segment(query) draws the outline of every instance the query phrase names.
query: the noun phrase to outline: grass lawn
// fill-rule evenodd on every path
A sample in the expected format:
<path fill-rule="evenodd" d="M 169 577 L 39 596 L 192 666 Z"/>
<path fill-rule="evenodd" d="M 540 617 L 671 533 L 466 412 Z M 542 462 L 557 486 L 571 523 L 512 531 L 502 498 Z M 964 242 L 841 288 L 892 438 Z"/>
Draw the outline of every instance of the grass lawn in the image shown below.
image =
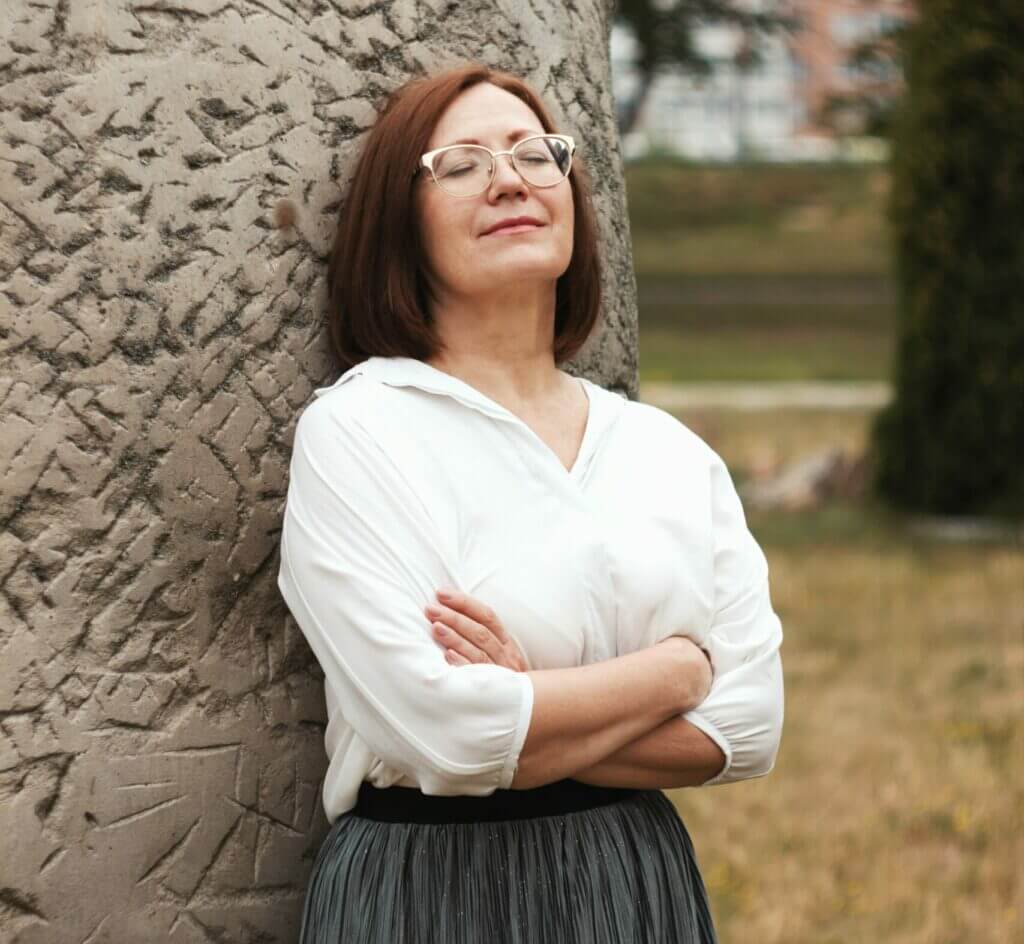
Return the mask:
<path fill-rule="evenodd" d="M 747 516 L 769 559 L 773 602 L 785 632 L 786 723 L 776 768 L 767 777 L 723 787 L 670 791 L 693 837 L 722 941 L 767 944 L 989 944 L 1018 942 L 1024 920 L 1024 665 L 1024 550 L 1014 545 L 952 545 L 914 537 L 893 517 L 870 505 L 835 503 L 812 512 Z M 830 444 L 855 449 L 864 439 L 871 415 L 863 411 L 783 411 L 771 414 L 704 409 L 677 415 L 721 453 L 740 484 L 751 466 L 768 458 L 784 461 Z"/>
<path fill-rule="evenodd" d="M 889 380 L 894 346 L 890 309 L 883 305 L 825 304 L 800 308 L 770 305 L 687 306 L 683 304 L 640 307 L 639 358 L 641 381 L 695 382 L 699 381 L 858 380 Z"/>
<path fill-rule="evenodd" d="M 748 521 L 769 559 L 773 603 L 782 621 L 787 716 L 776 768 L 765 778 L 719 787 L 670 791 L 694 840 L 722 944 L 1010 944 L 1024 939 L 1024 551 L 1011 544 L 958 545 L 921 538 L 873 501 L 836 501 L 806 512 L 748 512 Z M 891 380 L 895 316 L 888 247 L 884 223 L 885 170 L 853 167 L 707 167 L 650 163 L 626 168 L 640 306 L 641 381 Z M 722 455 L 738 485 L 751 473 L 834 445 L 857 453 L 865 443 L 871 415 L 868 411 L 788 410 L 748 412 L 704 409 L 675 413 Z"/>
<path fill-rule="evenodd" d="M 895 332 L 895 303 L 885 211 L 888 172 L 884 167 L 795 165 L 706 166 L 662 161 L 629 164 L 625 174 L 639 298 L 639 352 L 641 381 L 889 380 Z"/>
<path fill-rule="evenodd" d="M 659 274 L 771 273 L 880 275 L 890 272 L 890 246 L 884 219 L 889 176 L 884 166 L 834 165 L 706 165 L 661 161 L 627 164 L 625 176 L 637 277 Z"/>

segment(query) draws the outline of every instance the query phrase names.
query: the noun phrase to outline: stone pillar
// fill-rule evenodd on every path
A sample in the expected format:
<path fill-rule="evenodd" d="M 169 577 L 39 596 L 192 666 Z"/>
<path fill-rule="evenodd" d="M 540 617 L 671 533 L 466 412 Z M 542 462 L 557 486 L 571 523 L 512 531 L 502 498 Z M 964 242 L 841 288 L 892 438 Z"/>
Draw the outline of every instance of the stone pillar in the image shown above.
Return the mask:
<path fill-rule="evenodd" d="M 294 942 L 311 863 L 326 830 L 320 791 L 324 771 L 322 674 L 277 593 L 278 542 L 293 424 L 315 388 L 335 378 L 324 325 L 326 254 L 353 157 L 383 95 L 410 76 L 471 57 L 521 73 L 540 91 L 591 163 L 606 252 L 607 323 L 576 365 L 598 381 L 636 395 L 635 286 L 609 70 L 610 0 L 512 2 L 203 0 L 14 0 L 5 6 L 0 54 L 0 346 L 0 517 L 0 940 L 19 943 Z M 274 208 L 286 197 L 299 208 L 295 226 L 276 229 Z"/>

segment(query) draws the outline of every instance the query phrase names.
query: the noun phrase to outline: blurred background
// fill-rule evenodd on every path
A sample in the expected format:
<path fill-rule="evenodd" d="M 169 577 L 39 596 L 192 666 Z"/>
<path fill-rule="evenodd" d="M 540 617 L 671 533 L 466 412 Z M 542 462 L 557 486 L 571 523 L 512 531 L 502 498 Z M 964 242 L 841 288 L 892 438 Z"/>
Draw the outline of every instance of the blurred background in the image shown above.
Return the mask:
<path fill-rule="evenodd" d="M 729 788 L 672 792 L 696 841 L 722 941 L 938 944 L 1024 941 L 1024 234 L 1024 7 L 1018 2 L 814 0 L 619 0 L 612 35 L 613 87 L 624 157 L 640 308 L 640 397 L 672 412 L 724 456 L 744 500 L 749 524 L 770 560 L 774 604 L 784 624 L 787 713 L 782 749 L 770 776 Z"/>

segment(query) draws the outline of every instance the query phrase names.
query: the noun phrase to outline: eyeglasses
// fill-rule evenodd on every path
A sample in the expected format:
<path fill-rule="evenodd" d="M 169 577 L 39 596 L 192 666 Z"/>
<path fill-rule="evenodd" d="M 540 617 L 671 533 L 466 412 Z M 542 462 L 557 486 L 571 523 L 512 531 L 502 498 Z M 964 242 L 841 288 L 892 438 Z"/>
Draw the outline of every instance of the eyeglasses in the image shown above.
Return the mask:
<path fill-rule="evenodd" d="M 489 188 L 494 177 L 497 157 L 506 154 L 510 156 L 513 166 L 527 184 L 540 188 L 555 186 L 568 176 L 576 144 L 571 136 L 558 134 L 542 134 L 521 139 L 510 150 L 495 152 L 486 147 L 478 145 L 451 145 L 430 151 L 423 155 L 414 177 L 425 168 L 429 170 L 433 179 L 445 192 L 457 197 L 469 197 L 480 193 Z"/>

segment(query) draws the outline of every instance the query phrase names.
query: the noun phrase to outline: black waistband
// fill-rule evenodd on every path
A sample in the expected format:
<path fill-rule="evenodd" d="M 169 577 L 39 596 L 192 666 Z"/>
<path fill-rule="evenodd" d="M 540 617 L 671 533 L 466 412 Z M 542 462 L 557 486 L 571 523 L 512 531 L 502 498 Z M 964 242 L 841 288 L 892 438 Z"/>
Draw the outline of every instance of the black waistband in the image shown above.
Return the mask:
<path fill-rule="evenodd" d="M 525 791 L 498 789 L 488 796 L 437 796 L 424 794 L 417 788 L 398 786 L 378 788 L 366 781 L 361 782 L 356 805 L 350 813 L 367 818 L 386 822 L 441 823 L 478 822 L 521 819 L 556 815 L 603 806 L 635 795 L 641 791 L 631 788 L 599 787 L 568 778 Z"/>

